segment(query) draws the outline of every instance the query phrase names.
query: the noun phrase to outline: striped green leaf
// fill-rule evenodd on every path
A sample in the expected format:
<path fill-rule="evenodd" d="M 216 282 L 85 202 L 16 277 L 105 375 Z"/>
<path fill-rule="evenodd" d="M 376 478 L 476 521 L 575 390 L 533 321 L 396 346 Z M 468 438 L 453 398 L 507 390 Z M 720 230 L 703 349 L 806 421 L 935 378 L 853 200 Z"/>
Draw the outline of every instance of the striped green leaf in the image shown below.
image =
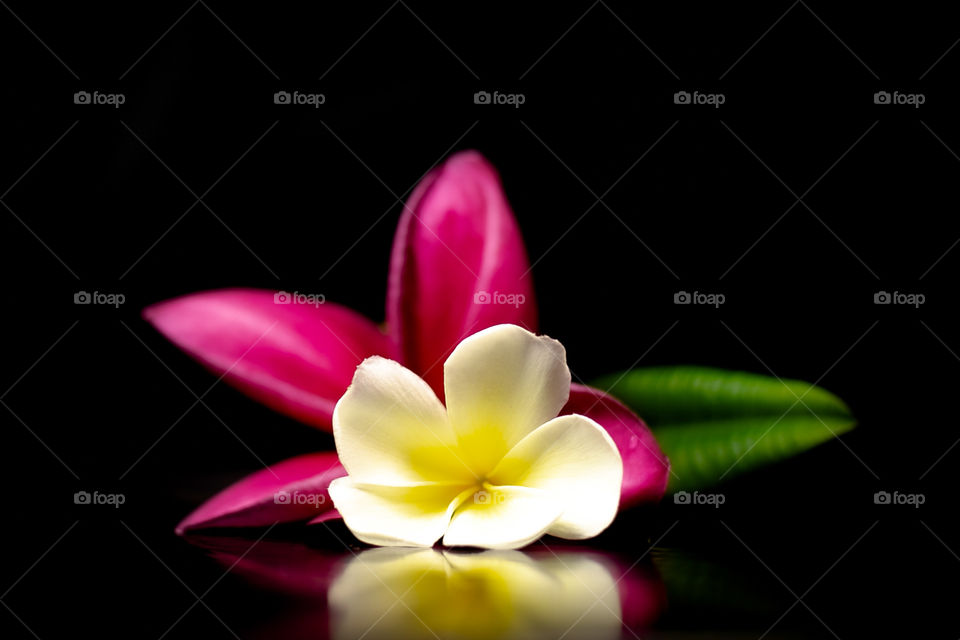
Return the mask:
<path fill-rule="evenodd" d="M 779 379 L 752 373 L 688 366 L 637 369 L 621 375 L 611 375 L 596 381 L 595 386 L 607 390 L 627 404 L 648 423 L 671 462 L 670 491 L 706 488 L 736 475 L 798 454 L 853 429 L 855 422 L 847 405 L 834 394 L 806 382 Z"/>

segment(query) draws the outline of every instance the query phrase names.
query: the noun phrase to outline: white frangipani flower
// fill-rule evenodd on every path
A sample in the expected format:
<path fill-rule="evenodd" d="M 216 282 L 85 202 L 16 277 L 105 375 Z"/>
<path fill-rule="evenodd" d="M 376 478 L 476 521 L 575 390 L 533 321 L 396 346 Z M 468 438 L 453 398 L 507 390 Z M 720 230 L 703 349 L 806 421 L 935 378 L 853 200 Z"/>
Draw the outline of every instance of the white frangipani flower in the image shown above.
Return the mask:
<path fill-rule="evenodd" d="M 556 417 L 568 399 L 571 379 L 562 344 L 547 337 L 539 337 L 515 325 L 496 325 L 462 340 L 443 365 L 446 409 L 425 381 L 398 363 L 381 357 L 367 358 L 357 369 L 350 387 L 337 404 L 332 419 L 338 455 L 348 475 L 332 482 L 328 492 L 349 529 L 362 541 L 381 546 L 431 546 L 442 537 L 445 545 L 508 549 L 526 546 L 546 533 L 571 540 L 595 536 L 611 523 L 618 509 L 623 470 L 620 454 L 610 435 L 596 422 L 579 414 Z"/>

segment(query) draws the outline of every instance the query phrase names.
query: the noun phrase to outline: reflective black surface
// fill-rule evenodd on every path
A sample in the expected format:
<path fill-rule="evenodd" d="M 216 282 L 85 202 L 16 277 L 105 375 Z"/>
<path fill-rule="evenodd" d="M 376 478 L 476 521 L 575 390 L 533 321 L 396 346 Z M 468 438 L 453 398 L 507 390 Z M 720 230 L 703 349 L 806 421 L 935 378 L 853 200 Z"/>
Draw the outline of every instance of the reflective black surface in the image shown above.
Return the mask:
<path fill-rule="evenodd" d="M 955 535 L 953 524 L 878 513 L 876 519 L 819 520 L 773 509 L 764 517 L 739 512 L 705 513 L 667 504 L 655 514 L 639 512 L 621 516 L 610 531 L 592 542 L 576 544 L 550 538 L 517 552 L 376 549 L 356 544 L 340 522 L 304 530 L 289 527 L 178 538 L 164 525 L 163 501 L 142 493 L 123 515 L 103 512 L 82 518 L 71 529 L 52 527 L 58 516 L 48 516 L 49 525 L 10 532 L 18 547 L 8 549 L 7 569 L 26 570 L 29 550 L 45 547 L 67 532 L 3 599 L 41 639 L 96 631 L 106 637 L 340 638 L 347 637 L 631 637 L 652 638 L 721 637 L 861 637 L 865 633 L 941 633 L 952 628 L 951 604 L 958 594 L 952 580 L 958 561 L 944 543 Z M 10 637 L 31 637 L 11 614 Z"/>

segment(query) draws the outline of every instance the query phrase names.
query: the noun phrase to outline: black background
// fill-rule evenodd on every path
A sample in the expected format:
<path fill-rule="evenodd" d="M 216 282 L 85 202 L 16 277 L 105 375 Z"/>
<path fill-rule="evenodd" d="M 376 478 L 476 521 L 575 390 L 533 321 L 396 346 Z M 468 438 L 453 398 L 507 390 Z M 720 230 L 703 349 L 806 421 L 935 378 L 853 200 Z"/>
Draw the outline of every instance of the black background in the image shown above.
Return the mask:
<path fill-rule="evenodd" d="M 153 331 L 138 315 L 150 303 L 198 290 L 238 285 L 319 293 L 382 321 L 389 250 L 403 199 L 424 173 L 454 150 L 477 148 L 498 167 L 533 261 L 542 331 L 565 342 L 574 376 L 584 380 L 633 365 L 696 363 L 816 381 L 848 401 L 861 424 L 854 432 L 787 463 L 729 482 L 722 510 L 662 507 L 628 515 L 594 544 L 638 554 L 674 524 L 660 544 L 714 557 L 793 604 L 789 591 L 810 594 L 780 624 L 811 635 L 844 638 L 893 629 L 960 634 L 952 618 L 960 541 L 955 525 L 957 434 L 954 401 L 960 364 L 956 304 L 960 132 L 956 125 L 960 30 L 945 6 L 806 3 L 758 5 L 599 3 L 553 4 L 472 3 L 454 8 L 404 0 L 398 3 L 237 5 L 217 2 L 54 6 L 12 1 L 0 8 L 2 79 L 0 256 L 4 269 L 3 464 L 5 637 L 54 638 L 92 628 L 105 636 L 158 638 L 194 600 L 177 575 L 200 595 L 223 571 L 171 533 L 177 521 L 218 488 L 266 463 L 333 445 L 330 437 L 270 412 L 215 379 Z M 257 614 L 257 596 L 229 576 L 208 596 L 212 607 L 239 633 Z M 740 629 L 757 638 L 778 616 L 737 619 L 721 608 L 702 618 L 671 609 L 663 629 Z M 231 637 L 227 628 L 198 606 L 166 637 Z M 74 491 L 122 491 L 128 502 L 117 510 L 73 505 Z M 724 293 L 722 308 L 673 305 L 676 290 Z M 873 505 L 878 490 L 924 493 L 922 508 Z M 123 107 L 74 105 L 74 91 L 122 92 Z M 272 103 L 277 90 L 324 93 L 321 108 Z M 72 304 L 80 290 L 123 293 L 121 308 Z M 880 290 L 925 294 L 921 308 L 873 304 Z M 673 104 L 680 90 L 723 93 L 722 107 Z M 924 94 L 922 107 L 873 104 L 881 90 Z M 480 90 L 524 94 L 523 106 L 473 104 Z"/>

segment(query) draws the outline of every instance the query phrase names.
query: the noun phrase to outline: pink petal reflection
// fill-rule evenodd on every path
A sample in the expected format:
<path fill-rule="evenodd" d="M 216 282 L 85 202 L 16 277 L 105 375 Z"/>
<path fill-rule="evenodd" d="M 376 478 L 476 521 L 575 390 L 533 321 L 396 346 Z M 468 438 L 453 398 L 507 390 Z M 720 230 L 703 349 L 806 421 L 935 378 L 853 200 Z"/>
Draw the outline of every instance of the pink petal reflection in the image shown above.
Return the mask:
<path fill-rule="evenodd" d="M 206 535 L 191 533 L 183 538 L 188 542 L 204 550 L 219 563 L 226 567 L 232 567 L 231 573 L 242 577 L 258 587 L 313 603 L 325 599 L 327 591 L 334 578 L 351 556 L 346 553 L 313 548 L 299 542 L 275 540 L 268 537 L 257 542 L 256 538 Z"/>

